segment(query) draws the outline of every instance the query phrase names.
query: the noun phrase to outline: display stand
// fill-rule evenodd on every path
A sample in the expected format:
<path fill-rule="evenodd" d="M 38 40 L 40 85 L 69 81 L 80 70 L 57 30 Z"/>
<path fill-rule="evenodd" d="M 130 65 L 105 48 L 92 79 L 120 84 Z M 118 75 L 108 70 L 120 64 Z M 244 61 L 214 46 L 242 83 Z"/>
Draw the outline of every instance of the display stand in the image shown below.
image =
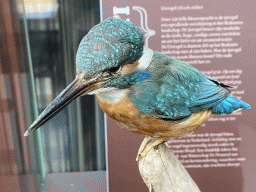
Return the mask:
<path fill-rule="evenodd" d="M 163 143 L 162 143 L 157 146 L 149 151 L 144 157 L 140 157 L 138 161 L 139 170 L 142 177 L 144 181 L 148 187 L 150 192 L 174 192 L 181 191 L 188 192 L 186 191 L 195 192 L 200 192 L 200 190 L 187 171 L 179 161 L 170 149 Z"/>

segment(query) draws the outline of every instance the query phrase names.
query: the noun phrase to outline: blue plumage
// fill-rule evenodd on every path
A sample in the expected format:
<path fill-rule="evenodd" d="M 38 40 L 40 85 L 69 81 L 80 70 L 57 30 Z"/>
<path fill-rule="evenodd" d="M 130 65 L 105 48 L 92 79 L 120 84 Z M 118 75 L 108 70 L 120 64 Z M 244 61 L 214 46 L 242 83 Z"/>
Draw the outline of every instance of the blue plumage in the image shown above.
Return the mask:
<path fill-rule="evenodd" d="M 216 81 L 204 75 L 199 71 L 185 62 L 173 59 L 161 53 L 154 51 L 152 60 L 147 69 L 136 70 L 129 74 L 117 75 L 110 81 L 106 81 L 102 87 L 113 87 L 119 89 L 129 89 L 128 96 L 142 114 L 154 116 L 160 118 L 179 122 L 185 120 L 195 113 L 208 109 L 212 109 L 213 113 L 220 114 L 231 113 L 239 108 L 249 108 L 249 105 L 231 96 L 227 86 Z M 91 78 L 103 71 L 107 71 L 113 67 L 122 66 L 133 62 L 139 59 L 142 55 L 144 40 L 143 34 L 141 30 L 130 22 L 115 18 L 109 18 L 93 28 L 83 39 L 80 44 L 77 55 L 77 69 L 78 73 L 85 72 L 85 76 Z"/>
<path fill-rule="evenodd" d="M 229 114 L 239 109 L 250 109 L 250 105 L 240 100 L 236 97 L 232 95 L 229 95 L 226 99 L 222 100 L 219 104 L 214 106 L 213 109 L 213 113 L 216 114 Z"/>

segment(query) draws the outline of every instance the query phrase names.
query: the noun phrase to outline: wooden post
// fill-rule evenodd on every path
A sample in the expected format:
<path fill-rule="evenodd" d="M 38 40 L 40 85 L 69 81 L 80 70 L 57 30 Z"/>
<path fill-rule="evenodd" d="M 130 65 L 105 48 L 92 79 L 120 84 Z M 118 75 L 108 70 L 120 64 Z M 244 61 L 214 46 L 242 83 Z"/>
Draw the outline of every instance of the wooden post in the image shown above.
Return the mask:
<path fill-rule="evenodd" d="M 163 143 L 160 143 L 157 147 L 153 148 L 148 152 L 146 156 L 140 158 L 138 162 L 139 170 L 142 177 L 144 181 L 148 187 L 150 192 L 200 192 L 200 190 L 189 174 L 170 149 Z"/>

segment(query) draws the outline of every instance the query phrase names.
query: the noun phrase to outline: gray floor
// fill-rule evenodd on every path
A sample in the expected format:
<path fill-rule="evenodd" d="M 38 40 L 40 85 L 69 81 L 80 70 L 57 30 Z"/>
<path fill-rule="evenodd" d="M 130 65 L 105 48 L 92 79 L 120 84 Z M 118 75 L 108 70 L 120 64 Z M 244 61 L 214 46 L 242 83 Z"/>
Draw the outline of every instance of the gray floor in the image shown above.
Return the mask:
<path fill-rule="evenodd" d="M 43 192 L 53 192 L 59 191 L 63 192 L 68 191 L 76 191 L 97 192 L 105 192 L 107 191 L 106 172 L 104 171 L 92 171 L 92 172 L 62 173 L 57 173 L 47 174 L 45 180 L 45 182 L 42 188 Z"/>

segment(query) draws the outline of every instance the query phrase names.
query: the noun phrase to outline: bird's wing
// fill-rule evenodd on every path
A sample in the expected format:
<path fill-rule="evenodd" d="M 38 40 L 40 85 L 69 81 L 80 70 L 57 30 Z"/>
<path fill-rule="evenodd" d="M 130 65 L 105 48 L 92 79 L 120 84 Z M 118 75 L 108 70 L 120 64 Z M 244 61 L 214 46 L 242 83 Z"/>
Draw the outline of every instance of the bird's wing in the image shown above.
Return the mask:
<path fill-rule="evenodd" d="M 162 119 L 177 121 L 182 121 L 190 117 L 191 114 L 207 109 L 211 108 L 219 103 L 227 97 L 230 93 L 227 86 L 208 77 L 193 67 L 186 63 L 178 60 L 173 59 L 159 52 L 154 52 L 153 61 L 147 69 L 150 73 L 150 77 L 143 81 L 137 82 L 129 94 L 129 96 L 140 111 L 145 114 L 155 116 Z"/>

